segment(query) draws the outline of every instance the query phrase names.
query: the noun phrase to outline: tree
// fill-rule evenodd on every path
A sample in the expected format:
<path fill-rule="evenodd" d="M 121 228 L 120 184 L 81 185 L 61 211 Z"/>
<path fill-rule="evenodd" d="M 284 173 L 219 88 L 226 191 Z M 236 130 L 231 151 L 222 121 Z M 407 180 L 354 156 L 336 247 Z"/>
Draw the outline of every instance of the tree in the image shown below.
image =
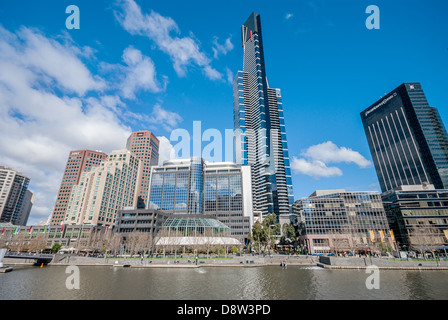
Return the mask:
<path fill-rule="evenodd" d="M 261 223 L 258 221 L 255 222 L 252 228 L 252 232 L 250 233 L 248 238 L 251 243 L 251 246 L 257 248 L 259 253 L 267 247 L 271 248 L 275 247 L 277 240 L 280 236 L 280 223 L 276 222 L 277 218 L 274 212 L 270 214 L 266 215 Z"/>
<path fill-rule="evenodd" d="M 45 248 L 46 250 L 47 240 L 47 235 L 42 233 L 40 233 L 34 238 L 29 241 L 29 250 L 32 252 L 36 252 L 43 251 Z"/>
<path fill-rule="evenodd" d="M 51 251 L 55 253 L 59 251 L 62 246 L 61 244 L 57 243 L 55 243 L 52 247 Z"/>
<path fill-rule="evenodd" d="M 296 232 L 294 227 L 292 223 L 287 224 L 286 222 L 282 227 L 282 235 L 280 239 L 280 243 L 284 245 L 295 243 L 296 237 Z"/>
<path fill-rule="evenodd" d="M 269 248 L 274 248 L 278 238 L 280 237 L 280 225 L 277 221 L 276 223 L 277 217 L 275 213 L 271 213 L 267 215 L 266 215 L 262 222 L 262 228 L 265 234 L 266 241 Z"/>

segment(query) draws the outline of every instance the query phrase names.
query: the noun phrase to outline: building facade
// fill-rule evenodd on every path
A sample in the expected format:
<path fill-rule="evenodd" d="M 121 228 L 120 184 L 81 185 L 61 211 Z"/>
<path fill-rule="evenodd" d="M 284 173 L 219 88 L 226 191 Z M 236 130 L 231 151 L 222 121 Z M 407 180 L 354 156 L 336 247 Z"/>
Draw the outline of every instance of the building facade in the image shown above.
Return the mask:
<path fill-rule="evenodd" d="M 78 250 L 99 248 L 104 240 L 108 240 L 113 233 L 111 228 L 98 226 L 84 225 L 46 225 L 20 226 L 9 224 L 0 224 L 0 247 L 7 247 L 14 251 L 27 250 L 33 252 L 39 252 L 42 250 L 50 250 L 54 244 L 59 244 L 66 247 L 72 247 Z"/>
<path fill-rule="evenodd" d="M 14 224 L 16 225 L 20 225 L 24 226 L 27 225 L 28 219 L 35 199 L 34 192 L 28 189 L 25 194 L 23 201 L 22 207 L 18 218 L 16 219 Z"/>
<path fill-rule="evenodd" d="M 448 189 L 437 189 L 432 185 L 425 184 L 423 185 L 417 185 L 401 186 L 382 194 L 384 205 L 390 226 L 393 231 L 398 245 L 400 249 L 411 250 L 448 250 Z"/>
<path fill-rule="evenodd" d="M 29 214 L 28 207 L 31 211 L 32 202 L 31 204 L 32 198 L 27 197 L 28 187 L 30 179 L 23 174 L 11 168 L 0 166 L 0 222 L 11 223 L 17 225 L 26 225 Z"/>
<path fill-rule="evenodd" d="M 132 133 L 127 140 L 126 148 L 135 154 L 136 157 L 141 161 L 140 176 L 137 187 L 137 194 L 138 198 L 137 203 L 137 208 L 145 208 L 149 187 L 150 171 L 150 167 L 154 165 L 158 165 L 159 153 L 159 141 L 155 135 L 151 132 L 146 130 L 138 131 Z"/>
<path fill-rule="evenodd" d="M 74 185 L 70 195 L 66 214 L 63 221 L 64 225 L 80 225 L 85 224 L 103 226 L 114 226 L 116 222 L 118 211 L 126 207 L 135 207 L 137 200 L 137 181 L 139 180 L 140 166 L 140 160 L 130 151 L 126 149 L 114 150 L 99 166 L 93 167 L 90 171 L 82 173 L 78 184 Z"/>
<path fill-rule="evenodd" d="M 268 86 L 265 67 L 260 15 L 253 12 L 242 27 L 242 45 L 244 53 L 243 64 L 243 71 L 238 71 L 233 84 L 234 126 L 236 139 L 235 146 L 235 159 L 238 164 L 251 166 L 252 178 L 252 189 L 254 209 L 262 212 L 264 216 L 269 213 L 276 213 L 276 215 L 289 215 L 294 201 L 293 197 L 292 182 L 282 101 L 280 89 L 275 89 Z"/>
<path fill-rule="evenodd" d="M 84 149 L 82 150 L 78 150 L 70 151 L 60 187 L 58 193 L 54 209 L 49 223 L 59 225 L 64 221 L 67 208 L 69 201 L 71 191 L 73 186 L 79 184 L 82 173 L 90 171 L 92 167 L 98 166 L 101 162 L 106 159 L 107 155 L 103 152 Z"/>
<path fill-rule="evenodd" d="M 152 209 L 130 208 L 124 208 L 123 210 L 119 210 L 118 217 L 116 223 L 114 231 L 123 234 L 127 234 L 135 232 L 143 232 L 147 233 L 152 236 L 155 236 L 161 229 L 169 215 L 170 214 L 165 213 L 162 211 Z"/>
<path fill-rule="evenodd" d="M 253 222 L 250 167 L 230 163 L 209 163 L 200 158 L 193 158 L 187 159 L 178 159 L 165 161 L 162 166 L 153 166 L 151 170 L 150 191 L 148 195 L 148 209 L 160 210 L 171 214 L 186 215 L 205 215 L 213 217 L 231 227 L 232 235 L 241 239 L 246 238 L 250 231 Z"/>
<path fill-rule="evenodd" d="M 420 185 L 424 183 L 433 184 L 436 189 L 448 189 L 448 136 L 444 125 L 436 108 L 431 107 L 428 103 L 420 83 L 404 83 L 362 112 L 361 117 L 382 192 L 388 191 L 403 185 Z"/>
<path fill-rule="evenodd" d="M 347 252 L 348 253 L 377 252 L 381 247 L 393 249 L 392 237 L 380 194 L 376 192 L 348 192 L 340 188 L 340 190 L 317 190 L 310 197 L 297 200 L 294 205 L 294 211 L 299 217 L 300 241 L 308 248 L 308 252 L 314 254 L 323 254 Z"/>

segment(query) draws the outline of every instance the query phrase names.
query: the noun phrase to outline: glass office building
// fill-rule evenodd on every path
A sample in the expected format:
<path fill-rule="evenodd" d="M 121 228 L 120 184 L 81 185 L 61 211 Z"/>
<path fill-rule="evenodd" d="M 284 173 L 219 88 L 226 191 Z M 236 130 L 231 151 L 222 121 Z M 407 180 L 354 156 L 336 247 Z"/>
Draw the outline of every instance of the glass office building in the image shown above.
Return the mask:
<path fill-rule="evenodd" d="M 368 251 L 373 252 L 378 250 L 378 246 L 392 245 L 390 230 L 382 202 L 381 195 L 377 192 L 349 192 L 341 190 L 317 190 L 310 197 L 297 200 L 293 207 L 294 211 L 299 217 L 300 240 L 308 249 L 310 253 L 323 254 L 343 252 L 359 253 Z"/>
<path fill-rule="evenodd" d="M 426 185 L 418 185 L 402 186 L 393 190 L 383 193 L 383 200 L 390 226 L 394 232 L 397 243 L 400 248 L 406 250 L 413 249 L 418 251 L 422 249 L 427 249 L 444 250 L 448 249 L 448 190 L 444 189 L 435 189 L 433 185 L 424 184 Z"/>
<path fill-rule="evenodd" d="M 0 166 L 0 222 L 7 222 L 18 225 L 26 225 L 30 211 L 24 212 L 24 207 L 31 206 L 31 198 L 27 197 L 28 188 L 30 179 L 23 174 L 11 168 L 3 166 Z"/>
<path fill-rule="evenodd" d="M 388 191 L 403 185 L 420 185 L 424 183 L 433 184 L 436 189 L 448 189 L 448 136 L 444 125 L 436 108 L 431 107 L 428 103 L 420 83 L 404 83 L 362 112 L 361 117 L 382 192 Z"/>
<path fill-rule="evenodd" d="M 243 62 L 243 71 L 237 71 L 233 86 L 234 116 L 234 126 L 236 139 L 235 148 L 235 159 L 237 163 L 251 166 L 252 174 L 252 189 L 254 210 L 261 211 L 263 215 L 274 212 L 278 215 L 289 215 L 294 201 L 293 196 L 292 183 L 288 150 L 282 101 L 280 89 L 269 88 L 267 81 L 264 58 L 260 16 L 253 12 L 241 28 L 242 34 L 242 45 L 244 53 Z"/>
<path fill-rule="evenodd" d="M 210 163 L 194 157 L 189 159 L 177 159 L 165 161 L 162 166 L 155 166 L 151 167 L 150 190 L 148 196 L 148 209 L 153 209 L 176 215 L 206 215 L 216 219 L 230 227 L 232 235 L 241 239 L 246 238 L 250 231 L 253 221 L 250 167 L 228 162 Z"/>

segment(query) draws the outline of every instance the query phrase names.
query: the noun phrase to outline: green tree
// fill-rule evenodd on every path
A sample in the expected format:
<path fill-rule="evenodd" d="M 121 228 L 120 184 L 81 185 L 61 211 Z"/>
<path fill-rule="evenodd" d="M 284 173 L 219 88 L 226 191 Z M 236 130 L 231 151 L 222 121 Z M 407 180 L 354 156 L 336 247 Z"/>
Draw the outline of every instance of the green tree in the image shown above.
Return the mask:
<path fill-rule="evenodd" d="M 296 237 L 296 232 L 294 227 L 292 223 L 286 224 L 285 222 L 282 227 L 282 235 L 280 241 L 280 243 L 284 245 L 288 245 L 294 243 L 295 243 Z"/>
<path fill-rule="evenodd" d="M 52 252 L 53 252 L 55 253 L 59 251 L 62 246 L 61 244 L 56 243 L 52 246 L 52 250 L 51 248 Z"/>
<path fill-rule="evenodd" d="M 275 213 L 269 213 L 269 214 L 265 216 L 262 222 L 262 229 L 265 234 L 265 237 L 266 245 L 269 245 L 269 249 L 274 248 L 277 240 L 280 236 L 281 232 L 280 233 L 281 228 L 279 223 L 277 221 L 277 217 Z"/>
<path fill-rule="evenodd" d="M 264 231 L 262 225 L 259 221 L 256 221 L 253 226 L 252 228 L 252 232 L 250 236 L 251 246 L 257 248 L 258 252 L 261 252 L 261 248 L 265 245 L 266 239 Z"/>

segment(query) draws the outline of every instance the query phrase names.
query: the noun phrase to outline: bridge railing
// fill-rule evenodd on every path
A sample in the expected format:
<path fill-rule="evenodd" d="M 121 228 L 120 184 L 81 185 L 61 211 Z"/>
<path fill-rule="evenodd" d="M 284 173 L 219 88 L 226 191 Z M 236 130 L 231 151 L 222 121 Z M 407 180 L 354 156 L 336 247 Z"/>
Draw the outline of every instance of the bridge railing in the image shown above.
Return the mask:
<path fill-rule="evenodd" d="M 4 257 L 7 258 L 17 258 L 36 259 L 51 259 L 55 256 L 51 254 L 50 254 L 28 253 L 30 252 L 15 252 L 7 251 Z"/>

